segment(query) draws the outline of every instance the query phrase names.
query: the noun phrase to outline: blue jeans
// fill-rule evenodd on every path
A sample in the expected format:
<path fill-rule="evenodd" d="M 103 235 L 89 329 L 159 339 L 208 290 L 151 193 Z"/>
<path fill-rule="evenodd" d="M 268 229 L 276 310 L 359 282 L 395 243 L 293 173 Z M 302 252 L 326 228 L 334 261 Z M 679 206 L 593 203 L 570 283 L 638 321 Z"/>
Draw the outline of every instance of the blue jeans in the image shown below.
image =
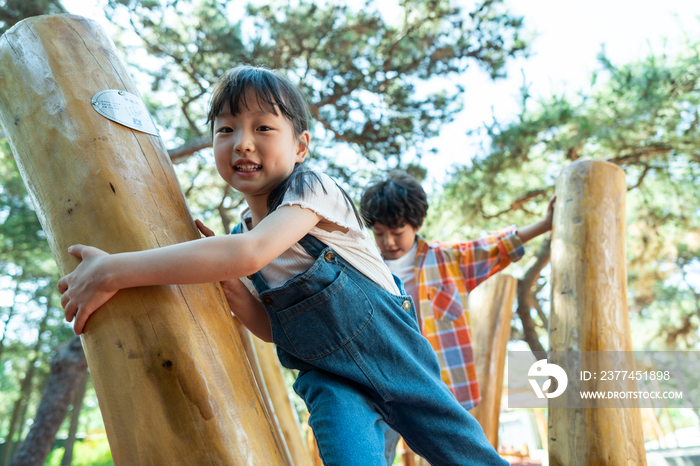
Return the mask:
<path fill-rule="evenodd" d="M 258 272 L 252 280 L 270 319 L 273 339 L 276 344 L 280 362 L 286 367 L 300 370 L 294 389 L 305 402 L 310 414 L 309 423 L 316 437 L 321 458 L 327 466 L 385 466 L 383 421 L 399 433 L 412 450 L 428 460 L 432 466 L 479 465 L 508 465 L 492 448 L 478 423 L 457 401 L 440 378 L 438 360 L 429 343 L 420 333 L 411 296 L 391 294 L 358 271 L 330 248 L 311 235 L 307 235 L 299 242 L 316 260 L 308 270 L 276 288 L 270 289 Z M 401 281 L 395 278 L 400 290 L 404 293 Z"/>

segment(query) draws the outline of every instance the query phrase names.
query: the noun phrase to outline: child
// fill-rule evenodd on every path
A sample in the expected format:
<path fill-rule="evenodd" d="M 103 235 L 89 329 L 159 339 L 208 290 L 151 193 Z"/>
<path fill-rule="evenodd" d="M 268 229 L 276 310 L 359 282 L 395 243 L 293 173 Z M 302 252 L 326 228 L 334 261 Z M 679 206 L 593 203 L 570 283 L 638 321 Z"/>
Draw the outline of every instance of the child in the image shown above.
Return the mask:
<path fill-rule="evenodd" d="M 438 360 L 427 341 L 420 334 L 412 299 L 385 266 L 372 239 L 349 198 L 328 176 L 299 168 L 308 153 L 307 110 L 301 93 L 287 80 L 265 69 L 243 66 L 229 71 L 215 87 L 209 112 L 217 170 L 224 180 L 244 195 L 248 206 L 233 234 L 216 238 L 198 221 L 207 238 L 147 251 L 110 255 L 98 249 L 80 245 L 69 247 L 70 253 L 83 259 L 75 271 L 58 281 L 67 321 L 74 321 L 74 332 L 81 333 L 89 316 L 120 289 L 128 287 L 222 281 L 228 300 L 241 322 L 260 338 L 276 343 L 281 364 L 300 371 L 293 388 L 304 400 L 310 413 L 310 421 L 324 464 L 342 466 L 385 466 L 382 420 L 401 434 L 409 445 L 434 465 L 506 465 L 489 444 L 475 420 L 464 411 L 440 379 Z"/>
<path fill-rule="evenodd" d="M 423 335 L 428 339 L 437 354 L 441 369 L 442 379 L 448 386 L 460 404 L 466 409 L 471 409 L 481 400 L 472 349 L 468 312 L 466 308 L 466 295 L 480 283 L 524 255 L 523 243 L 551 229 L 554 196 L 550 201 L 545 218 L 518 230 L 514 226 L 498 231 L 492 236 L 462 243 L 427 243 L 418 233 L 424 221 L 428 207 L 426 194 L 416 179 L 402 172 L 394 172 L 387 179 L 369 187 L 361 198 L 361 209 L 368 225 L 373 231 L 376 242 L 389 269 L 403 281 L 406 291 L 418 305 L 418 318 Z M 387 431 L 387 459 L 393 459 L 397 436 Z"/>

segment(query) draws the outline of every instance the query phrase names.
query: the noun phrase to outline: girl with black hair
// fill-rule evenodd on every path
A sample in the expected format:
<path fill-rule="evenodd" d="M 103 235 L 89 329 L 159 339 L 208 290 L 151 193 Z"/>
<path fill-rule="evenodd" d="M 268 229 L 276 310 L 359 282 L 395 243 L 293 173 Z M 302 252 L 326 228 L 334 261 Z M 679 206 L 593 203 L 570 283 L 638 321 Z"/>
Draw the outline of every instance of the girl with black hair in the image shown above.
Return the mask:
<path fill-rule="evenodd" d="M 495 453 L 477 422 L 458 403 L 441 380 L 437 358 L 418 327 L 413 299 L 405 293 L 401 281 L 390 273 L 349 197 L 327 175 L 300 169 L 309 148 L 306 107 L 302 95 L 288 80 L 266 69 L 244 66 L 229 71 L 216 86 L 209 111 L 217 169 L 224 180 L 244 195 L 248 206 L 232 235 L 216 237 L 198 221 L 198 226 L 207 238 L 146 251 L 110 255 L 96 248 L 80 245 L 69 247 L 70 254 L 83 259 L 75 271 L 58 281 L 67 321 L 73 321 L 76 334 L 82 333 L 87 318 L 120 289 L 138 286 L 222 282 L 229 304 L 243 324 L 257 336 L 277 345 L 279 359 L 285 367 L 300 370 L 293 389 L 305 400 L 323 464 L 342 466 L 384 466 L 384 438 L 380 420 L 395 428 L 413 450 L 435 465 L 508 465 Z"/>

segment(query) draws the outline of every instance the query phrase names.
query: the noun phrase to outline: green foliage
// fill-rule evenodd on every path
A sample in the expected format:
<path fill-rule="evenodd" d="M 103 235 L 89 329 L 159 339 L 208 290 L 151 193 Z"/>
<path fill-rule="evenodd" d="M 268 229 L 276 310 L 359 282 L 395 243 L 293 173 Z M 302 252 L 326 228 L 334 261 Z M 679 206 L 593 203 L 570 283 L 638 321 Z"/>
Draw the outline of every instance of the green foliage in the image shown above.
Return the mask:
<path fill-rule="evenodd" d="M 627 244 L 630 309 L 644 319 L 649 319 L 655 329 L 642 344 L 687 348 L 698 344 L 697 328 L 700 314 L 699 285 L 688 282 L 689 272 L 700 264 L 700 110 L 700 58 L 697 44 L 688 44 L 686 52 L 677 57 L 651 56 L 638 62 L 616 66 L 601 53 L 599 70 L 593 78 L 590 91 L 576 95 L 555 95 L 534 103 L 524 88 L 522 111 L 517 121 L 506 124 L 495 122 L 486 128 L 491 141 L 490 147 L 470 165 L 456 169 L 435 208 L 442 216 L 430 216 L 429 231 L 443 236 L 476 234 L 511 223 L 528 224 L 542 215 L 559 173 L 569 163 L 583 157 L 603 160 L 616 164 L 625 170 L 628 185 L 627 206 Z"/>
<path fill-rule="evenodd" d="M 436 136 L 442 124 L 449 122 L 462 107 L 459 86 L 435 84 L 437 78 L 451 78 L 476 63 L 495 77 L 502 75 L 507 58 L 523 53 L 527 45 L 521 36 L 522 20 L 511 15 L 501 1 L 482 1 L 468 14 L 446 0 L 402 0 L 403 16 L 394 23 L 387 22 L 370 1 L 362 6 L 305 0 L 297 2 L 273 2 L 237 10 L 236 2 L 213 0 L 110 0 L 107 12 L 114 23 L 137 36 L 121 35 L 127 54 L 142 80 L 149 83 L 152 93 L 147 99 L 157 121 L 165 131 L 167 145 L 173 147 L 209 136 L 205 121 L 207 100 L 213 84 L 224 71 L 240 63 L 262 65 L 285 72 L 305 93 L 310 104 L 312 141 L 310 164 L 344 180 L 351 191 L 359 190 L 363 179 L 383 168 L 418 168 L 426 139 Z M 209 151 L 201 151 L 198 160 L 177 168 L 195 215 L 206 217 L 216 209 L 225 229 L 232 216 L 231 211 L 242 202 L 239 196 L 227 190 L 217 178 Z M 144 49 L 150 59 L 143 60 Z"/>
<path fill-rule="evenodd" d="M 512 17 L 499 1 L 485 1 L 468 16 L 445 0 L 418 1 L 408 0 L 401 2 L 406 14 L 397 25 L 387 24 L 370 2 L 362 8 L 338 4 L 303 1 L 293 3 L 279 2 L 257 6 L 249 5 L 243 18 L 231 18 L 232 2 L 211 0 L 147 2 L 111 0 L 111 17 L 117 22 L 120 12 L 128 11 L 131 22 L 123 27 L 133 27 L 153 61 L 141 69 L 149 73 L 153 92 L 164 91 L 178 96 L 177 108 L 181 110 L 180 120 L 174 114 L 160 123 L 174 129 L 181 140 L 203 134 L 204 99 L 210 87 L 225 70 L 238 63 L 253 63 L 285 71 L 307 92 L 314 117 L 329 135 L 318 140 L 328 149 L 343 141 L 371 160 L 401 156 L 436 134 L 441 124 L 449 120 L 462 107 L 455 102 L 459 89 L 417 96 L 414 89 L 420 82 L 464 71 L 471 61 L 478 63 L 495 76 L 501 76 L 506 59 L 524 50 L 526 43 L 520 38 L 521 19 Z"/>
<path fill-rule="evenodd" d="M 25 18 L 42 14 L 61 13 L 66 12 L 59 0 L 0 0 L 0 35 L 9 29 L 15 24 Z"/>
<path fill-rule="evenodd" d="M 70 466 L 114 466 L 106 435 L 94 435 L 87 438 L 74 444 L 73 459 Z M 64 447 L 53 449 L 43 466 L 60 466 L 64 451 Z"/>
<path fill-rule="evenodd" d="M 8 145 L 7 140 L 3 139 L 0 143 L 0 207 L 0 273 L 11 275 L 21 274 L 27 278 L 31 277 L 35 278 L 53 276 L 57 273 L 44 233 L 32 206 Z"/>

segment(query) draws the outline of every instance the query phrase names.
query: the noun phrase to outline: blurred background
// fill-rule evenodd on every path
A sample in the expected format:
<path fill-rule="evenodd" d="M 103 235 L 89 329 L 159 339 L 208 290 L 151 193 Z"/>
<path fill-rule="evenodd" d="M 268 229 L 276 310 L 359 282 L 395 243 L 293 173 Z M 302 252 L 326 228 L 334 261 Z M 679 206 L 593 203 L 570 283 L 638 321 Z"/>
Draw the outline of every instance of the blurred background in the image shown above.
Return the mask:
<path fill-rule="evenodd" d="M 403 169 L 422 181 L 431 198 L 429 216 L 422 232 L 427 239 L 469 240 L 510 224 L 525 225 L 543 216 L 557 177 L 565 165 L 581 158 L 603 159 L 624 168 L 627 180 L 627 226 L 628 303 L 636 350 L 700 350 L 700 3 L 689 1 L 616 1 L 562 2 L 539 0 L 529 2 L 421 0 L 384 0 L 373 2 L 178 0 L 0 0 L 0 34 L 30 16 L 67 12 L 93 18 L 109 33 L 131 70 L 165 142 L 193 214 L 221 235 L 237 223 L 244 199 L 218 179 L 205 115 L 211 86 L 224 71 L 241 62 L 281 69 L 306 93 L 311 107 L 312 149 L 308 164 L 334 176 L 357 200 L 363 188 L 390 169 Z M 65 322 L 56 285 L 59 277 L 45 237 L 23 185 L 4 134 L 0 133 L 0 440 L 0 466 L 8 466 L 12 450 L 30 430 L 58 348 L 74 336 Z M 546 350 L 549 307 L 549 239 L 541 238 L 528 244 L 526 257 L 507 271 L 519 280 L 509 349 Z M 71 404 L 46 464 L 112 465 L 95 393 L 88 374 Z M 657 409 L 645 426 L 647 449 L 700 446 L 700 413 L 695 409 Z M 516 439 L 501 449 L 538 459 L 530 453 L 547 447 L 539 425 L 546 420 L 546 410 L 507 411 L 504 404 L 501 439 Z"/>

